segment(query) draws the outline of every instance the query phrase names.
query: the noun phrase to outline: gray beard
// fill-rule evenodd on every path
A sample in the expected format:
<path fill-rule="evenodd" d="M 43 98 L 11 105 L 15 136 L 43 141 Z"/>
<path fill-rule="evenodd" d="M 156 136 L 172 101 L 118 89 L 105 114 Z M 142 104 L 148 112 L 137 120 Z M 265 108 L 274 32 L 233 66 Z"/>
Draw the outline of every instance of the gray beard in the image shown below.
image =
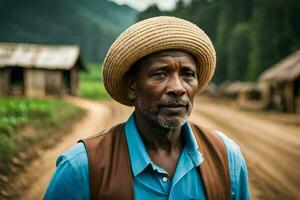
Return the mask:
<path fill-rule="evenodd" d="M 165 128 L 170 129 L 180 128 L 187 120 L 187 117 L 186 117 L 183 119 L 176 119 L 168 120 L 166 119 L 162 116 L 158 114 L 156 115 L 150 115 L 152 119 L 152 120 L 156 121 L 159 125 Z"/>
<path fill-rule="evenodd" d="M 166 119 L 164 116 L 160 115 L 160 113 L 152 111 L 146 106 L 145 107 L 142 101 L 143 100 L 137 99 L 137 103 L 139 108 L 141 112 L 159 125 L 164 128 L 168 129 L 172 129 L 179 128 L 188 120 L 188 116 L 184 117 L 186 118 L 170 119 Z"/>

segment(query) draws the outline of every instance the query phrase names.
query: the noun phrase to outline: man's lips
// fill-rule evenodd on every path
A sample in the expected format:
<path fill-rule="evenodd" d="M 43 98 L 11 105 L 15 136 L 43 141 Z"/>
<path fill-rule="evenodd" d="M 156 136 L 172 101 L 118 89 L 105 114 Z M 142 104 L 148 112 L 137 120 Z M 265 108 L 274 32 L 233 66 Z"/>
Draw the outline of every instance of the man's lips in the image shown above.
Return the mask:
<path fill-rule="evenodd" d="M 183 99 L 177 98 L 173 98 L 175 99 L 172 99 L 164 101 L 161 102 L 158 107 L 162 110 L 164 110 L 168 113 L 179 113 L 186 112 L 188 108 L 189 102 L 189 101 Z"/>
<path fill-rule="evenodd" d="M 186 104 L 164 104 L 166 105 L 161 105 L 160 107 L 162 110 L 166 110 L 168 112 L 176 112 L 174 113 L 185 111 L 187 106 Z"/>
<path fill-rule="evenodd" d="M 161 105 L 161 107 L 175 108 L 186 107 L 186 104 L 169 104 L 165 105 Z"/>

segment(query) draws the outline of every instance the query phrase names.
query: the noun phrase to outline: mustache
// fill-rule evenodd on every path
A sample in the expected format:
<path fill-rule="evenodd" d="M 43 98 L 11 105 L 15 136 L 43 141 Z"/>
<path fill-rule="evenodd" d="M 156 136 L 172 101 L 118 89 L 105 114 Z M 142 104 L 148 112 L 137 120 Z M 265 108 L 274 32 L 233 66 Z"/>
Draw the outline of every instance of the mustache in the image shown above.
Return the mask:
<path fill-rule="evenodd" d="M 189 100 L 180 98 L 181 97 L 174 97 L 174 98 L 164 101 L 159 104 L 159 107 L 170 106 L 186 106 L 191 104 L 191 102 Z"/>

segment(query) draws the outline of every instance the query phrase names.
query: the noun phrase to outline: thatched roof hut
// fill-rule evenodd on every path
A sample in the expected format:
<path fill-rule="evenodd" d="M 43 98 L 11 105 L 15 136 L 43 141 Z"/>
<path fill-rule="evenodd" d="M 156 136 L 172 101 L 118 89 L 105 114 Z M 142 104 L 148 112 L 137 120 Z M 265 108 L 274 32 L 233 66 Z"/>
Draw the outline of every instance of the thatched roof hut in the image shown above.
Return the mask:
<path fill-rule="evenodd" d="M 258 110 L 265 109 L 267 105 L 268 101 L 268 92 L 266 87 L 264 83 L 245 82 L 235 81 L 237 82 L 228 83 L 220 87 L 220 92 L 221 96 L 233 99 L 235 100 L 237 106 L 241 108 L 251 109 Z"/>
<path fill-rule="evenodd" d="M 288 112 L 300 112 L 300 49 L 282 60 L 264 72 L 260 77 L 260 81 L 267 82 L 270 84 L 271 91 L 270 94 L 272 95 L 271 99 L 273 100 L 274 108 L 281 111 Z"/>
<path fill-rule="evenodd" d="M 283 82 L 287 82 L 295 80 L 300 77 L 300 49 L 282 60 L 267 70 L 260 76 L 260 80 L 263 81 L 268 81 Z"/>
<path fill-rule="evenodd" d="M 256 87 L 256 84 L 252 82 L 243 82 L 238 81 L 234 82 L 230 84 L 225 88 L 223 92 L 225 95 L 234 97 L 240 92 L 243 92 L 251 89 Z"/>
<path fill-rule="evenodd" d="M 78 71 L 85 68 L 81 60 L 79 47 L 75 45 L 43 45 L 16 43 L 0 43 L 0 94 L 19 95 L 32 96 L 59 95 L 66 94 L 77 95 L 78 91 Z"/>

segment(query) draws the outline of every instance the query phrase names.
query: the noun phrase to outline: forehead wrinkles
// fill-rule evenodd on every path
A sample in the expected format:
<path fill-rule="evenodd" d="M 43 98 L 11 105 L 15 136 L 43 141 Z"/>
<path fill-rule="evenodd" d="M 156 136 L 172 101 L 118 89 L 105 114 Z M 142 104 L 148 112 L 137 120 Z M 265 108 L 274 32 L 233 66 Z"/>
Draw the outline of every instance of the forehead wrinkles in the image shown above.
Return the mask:
<path fill-rule="evenodd" d="M 190 54 L 182 51 L 162 51 L 160 52 L 156 52 L 158 53 L 151 54 L 145 57 L 145 61 L 151 62 L 152 60 L 152 62 L 158 60 L 160 60 L 160 58 L 169 57 L 178 57 L 176 58 L 185 57 L 191 58 L 191 61 L 192 59 L 194 63 L 195 61 L 194 57 Z"/>
<path fill-rule="evenodd" d="M 183 52 L 184 51 L 161 51 L 163 52 L 159 52 L 152 54 L 151 54 L 139 60 L 138 64 L 140 68 L 147 66 L 149 66 L 155 62 L 160 63 L 160 62 L 164 63 L 165 62 L 169 62 L 168 57 L 183 58 L 188 58 L 186 59 L 180 59 L 176 61 L 179 61 L 181 63 L 185 63 L 189 61 L 191 61 L 196 67 L 197 69 L 197 64 L 195 58 L 191 54 Z"/>

